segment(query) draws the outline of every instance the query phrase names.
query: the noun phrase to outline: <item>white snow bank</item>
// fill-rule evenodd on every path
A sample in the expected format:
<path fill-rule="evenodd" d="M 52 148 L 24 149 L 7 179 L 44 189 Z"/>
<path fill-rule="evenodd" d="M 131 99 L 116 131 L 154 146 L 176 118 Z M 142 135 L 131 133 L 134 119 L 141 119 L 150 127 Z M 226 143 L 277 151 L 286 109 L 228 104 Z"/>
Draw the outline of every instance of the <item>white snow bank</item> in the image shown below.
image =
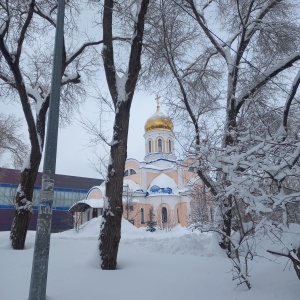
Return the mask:
<path fill-rule="evenodd" d="M 47 287 L 47 300 L 65 300 L 100 299 L 112 299 L 151 300 L 159 298 L 177 300 L 185 299 L 190 300 L 206 299 L 239 300 L 299 300 L 300 285 L 293 268 L 286 267 L 287 260 L 280 258 L 275 262 L 257 256 L 250 266 L 251 270 L 251 280 L 253 287 L 249 292 L 244 286 L 236 287 L 236 283 L 232 282 L 231 265 L 229 260 L 219 248 L 211 234 L 190 233 L 186 228 L 176 227 L 169 232 L 158 230 L 154 233 L 146 232 L 145 228 L 138 229 L 126 220 L 122 220 L 122 239 L 119 247 L 118 262 L 118 271 L 102 271 L 100 267 L 98 249 L 98 238 L 101 218 L 91 220 L 79 233 L 73 230 L 51 235 L 51 240 Z M 9 232 L 0 232 L 0 273 L 1 299 L 7 299 L 20 300 L 27 299 L 29 290 L 35 232 L 29 231 L 27 235 L 26 250 L 22 251 L 11 250 L 9 244 Z"/>

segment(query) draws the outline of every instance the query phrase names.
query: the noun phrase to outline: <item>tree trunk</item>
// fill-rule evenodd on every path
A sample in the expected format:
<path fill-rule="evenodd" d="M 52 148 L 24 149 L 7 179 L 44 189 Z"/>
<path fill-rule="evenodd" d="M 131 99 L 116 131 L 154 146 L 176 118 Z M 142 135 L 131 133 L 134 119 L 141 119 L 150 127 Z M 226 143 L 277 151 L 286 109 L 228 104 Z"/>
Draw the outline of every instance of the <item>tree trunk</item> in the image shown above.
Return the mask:
<path fill-rule="evenodd" d="M 226 250 L 227 255 L 230 257 L 231 253 L 231 244 L 230 239 L 226 238 L 231 236 L 232 221 L 232 196 L 228 196 L 227 198 L 222 201 L 221 206 L 222 206 L 221 210 L 223 221 L 222 232 L 224 233 L 221 235 L 221 239 L 219 243 L 219 244 L 222 249 Z"/>
<path fill-rule="evenodd" d="M 112 270 L 116 269 L 117 263 L 117 256 L 119 244 L 121 237 L 121 230 L 120 232 L 123 209 L 122 197 L 123 187 L 123 177 L 126 159 L 127 157 L 127 143 L 129 120 L 129 110 L 126 106 L 127 102 L 121 102 L 119 109 L 115 116 L 114 135 L 114 143 L 111 147 L 111 160 L 108 169 L 108 174 L 106 186 L 106 197 L 105 202 L 106 202 L 102 217 L 102 221 L 100 235 L 99 239 L 100 239 L 99 247 L 101 260 L 101 268 L 105 270 Z"/>
<path fill-rule="evenodd" d="M 12 248 L 18 250 L 20 250 L 24 249 L 25 241 L 28 228 L 32 212 L 32 210 L 30 209 L 16 209 L 15 211 L 15 215 L 13 221 L 10 235 Z"/>
<path fill-rule="evenodd" d="M 221 211 L 223 219 L 223 223 L 222 230 L 221 240 L 219 243 L 220 247 L 225 250 L 229 258 L 231 255 L 231 244 L 230 239 L 226 238 L 231 236 L 232 223 L 232 219 L 233 215 L 232 208 L 233 203 L 232 199 L 233 195 L 229 195 L 223 199 L 219 205 L 221 205 Z M 226 148 L 232 146 L 236 143 L 236 137 L 232 135 L 232 131 L 237 132 L 238 128 L 237 127 L 236 117 L 234 112 L 235 104 L 235 95 L 231 94 L 227 94 L 227 107 L 229 108 L 227 111 L 227 123 L 225 127 L 225 132 L 224 147 Z M 227 173 L 223 178 L 224 182 L 223 185 L 226 186 L 230 185 L 227 179 Z M 231 91 L 235 91 L 235 86 L 230 88 Z"/>
<path fill-rule="evenodd" d="M 117 256 L 119 244 L 121 236 L 121 224 L 123 209 L 122 197 L 124 169 L 127 156 L 127 142 L 130 113 L 130 109 L 137 81 L 141 66 L 141 56 L 145 17 L 150 0 L 142 0 L 137 7 L 137 16 L 132 37 L 131 48 L 127 72 L 127 78 L 123 78 L 117 82 L 117 78 L 120 79 L 116 72 L 114 60 L 113 39 L 112 27 L 114 6 L 116 2 L 112 0 L 106 0 L 104 4 L 103 19 L 103 45 L 102 54 L 107 82 L 114 105 L 115 111 L 115 122 L 113 132 L 113 140 L 111 144 L 110 157 L 106 187 L 105 207 L 104 208 L 100 233 L 100 242 L 99 246 L 101 261 L 101 269 L 114 270 L 117 265 Z"/>
<path fill-rule="evenodd" d="M 38 169 L 40 164 L 41 159 L 41 155 L 39 149 L 35 149 L 37 150 L 31 152 L 30 161 L 32 161 L 31 168 L 25 168 L 21 173 L 20 180 L 20 184 L 17 192 L 15 198 L 15 215 L 12 224 L 10 236 L 12 248 L 20 250 L 24 248 L 26 236 L 29 224 L 32 213 L 34 184 L 38 173 Z"/>

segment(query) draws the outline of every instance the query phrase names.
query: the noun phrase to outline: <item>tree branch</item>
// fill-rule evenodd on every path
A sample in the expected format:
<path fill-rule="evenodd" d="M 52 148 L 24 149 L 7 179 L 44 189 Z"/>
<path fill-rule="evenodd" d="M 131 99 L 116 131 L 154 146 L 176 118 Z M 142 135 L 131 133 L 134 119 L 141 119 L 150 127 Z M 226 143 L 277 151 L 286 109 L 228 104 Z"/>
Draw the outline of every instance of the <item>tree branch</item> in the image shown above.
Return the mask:
<path fill-rule="evenodd" d="M 35 0 L 31 0 L 31 3 L 29 4 L 29 8 L 28 12 L 27 17 L 21 30 L 17 45 L 17 51 L 15 56 L 16 64 L 20 63 L 19 62 L 20 57 L 22 49 L 22 47 L 26 34 L 28 28 L 31 22 L 33 15 L 35 3 Z"/>
<path fill-rule="evenodd" d="M 255 81 L 250 89 L 240 96 L 238 99 L 235 111 L 235 115 L 239 115 L 238 114 L 242 106 L 248 98 L 256 92 L 262 87 L 269 81 L 277 75 L 284 70 L 289 68 L 289 67 L 293 66 L 293 63 L 299 60 L 300 60 L 300 52 L 296 52 L 287 58 L 280 61 L 273 67 L 271 67 L 259 76 L 258 76 L 256 81 Z"/>

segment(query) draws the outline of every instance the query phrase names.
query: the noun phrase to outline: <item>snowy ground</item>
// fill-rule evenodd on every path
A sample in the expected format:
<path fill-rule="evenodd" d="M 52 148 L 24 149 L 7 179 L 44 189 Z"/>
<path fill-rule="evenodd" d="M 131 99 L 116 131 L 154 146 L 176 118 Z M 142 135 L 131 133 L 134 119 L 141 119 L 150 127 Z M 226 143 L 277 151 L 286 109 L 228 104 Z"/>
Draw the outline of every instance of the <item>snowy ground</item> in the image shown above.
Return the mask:
<path fill-rule="evenodd" d="M 47 292 L 47 300 L 128 299 L 133 300 L 138 299 L 148 300 L 152 299 L 183 300 L 201 299 L 210 300 L 251 300 L 299 300 L 300 284 L 293 269 L 285 259 L 278 259 L 274 262 L 268 259 L 257 257 L 251 264 L 251 281 L 253 288 L 249 291 L 243 286 L 236 287 L 236 283 L 232 281 L 231 264 L 219 248 L 211 234 L 200 234 L 192 233 L 182 228 L 174 228 L 171 232 L 159 231 L 153 233 L 147 232 L 143 229 L 138 229 L 125 220 L 122 224 L 122 238 L 119 250 L 118 263 L 118 271 L 102 271 L 99 266 L 97 246 L 100 218 L 93 220 L 78 232 L 72 230 L 51 235 L 51 243 Z M 26 244 L 26 250 L 20 251 L 10 249 L 9 242 L 9 232 L 0 232 L 0 300 L 16 300 L 27 299 L 30 281 L 35 232 L 29 232 Z"/>

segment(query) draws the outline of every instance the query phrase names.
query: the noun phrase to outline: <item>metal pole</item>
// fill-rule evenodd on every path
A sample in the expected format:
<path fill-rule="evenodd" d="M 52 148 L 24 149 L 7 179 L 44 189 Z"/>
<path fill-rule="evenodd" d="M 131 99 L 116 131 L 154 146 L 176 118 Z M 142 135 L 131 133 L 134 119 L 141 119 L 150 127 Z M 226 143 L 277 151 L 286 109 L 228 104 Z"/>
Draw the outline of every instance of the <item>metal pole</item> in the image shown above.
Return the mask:
<path fill-rule="evenodd" d="M 54 194 L 54 180 L 56 160 L 59 114 L 60 91 L 61 81 L 63 38 L 64 16 L 65 0 L 58 0 L 58 10 L 55 39 L 53 66 L 49 111 L 44 162 L 42 181 L 41 199 L 39 205 L 35 244 L 29 294 L 29 300 L 46 300 L 46 293 L 48 266 L 50 243 L 51 224 L 52 216 L 52 210 Z"/>

